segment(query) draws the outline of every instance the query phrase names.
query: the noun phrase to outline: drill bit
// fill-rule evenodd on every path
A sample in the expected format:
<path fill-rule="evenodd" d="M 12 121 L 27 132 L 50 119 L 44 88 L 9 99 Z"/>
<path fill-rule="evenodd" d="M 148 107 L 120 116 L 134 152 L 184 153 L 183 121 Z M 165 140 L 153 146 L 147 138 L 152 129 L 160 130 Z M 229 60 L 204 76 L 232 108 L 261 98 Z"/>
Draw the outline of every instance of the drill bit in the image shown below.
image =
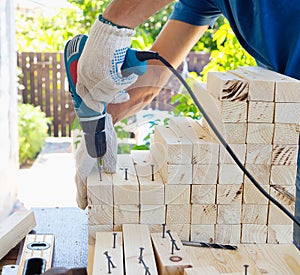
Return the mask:
<path fill-rule="evenodd" d="M 99 174 L 99 178 L 101 182 L 102 180 L 102 175 L 103 165 L 103 161 L 101 157 L 100 156 L 97 160 Z"/>

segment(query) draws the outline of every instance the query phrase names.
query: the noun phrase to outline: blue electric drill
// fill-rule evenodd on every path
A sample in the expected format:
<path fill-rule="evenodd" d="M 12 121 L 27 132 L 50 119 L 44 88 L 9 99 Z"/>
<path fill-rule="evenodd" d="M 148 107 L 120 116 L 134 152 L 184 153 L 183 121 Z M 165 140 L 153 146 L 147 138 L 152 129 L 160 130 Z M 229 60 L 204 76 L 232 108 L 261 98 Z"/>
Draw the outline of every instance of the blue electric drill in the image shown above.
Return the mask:
<path fill-rule="evenodd" d="M 106 138 L 105 129 L 106 107 L 106 103 L 103 102 L 104 106 L 103 112 L 98 112 L 91 109 L 86 105 L 76 91 L 77 75 L 77 68 L 78 62 L 88 37 L 80 34 L 76 36 L 71 40 L 68 41 L 64 50 L 64 60 L 69 86 L 69 90 L 71 94 L 74 108 L 84 134 L 85 142 L 88 154 L 93 158 L 97 158 L 100 180 L 102 180 L 102 158 L 106 152 Z M 122 75 L 127 76 L 134 73 L 134 74 L 141 75 L 145 73 L 146 69 L 146 61 L 139 60 L 136 55 L 136 51 L 132 49 L 128 49 L 125 60 L 121 68 Z"/>

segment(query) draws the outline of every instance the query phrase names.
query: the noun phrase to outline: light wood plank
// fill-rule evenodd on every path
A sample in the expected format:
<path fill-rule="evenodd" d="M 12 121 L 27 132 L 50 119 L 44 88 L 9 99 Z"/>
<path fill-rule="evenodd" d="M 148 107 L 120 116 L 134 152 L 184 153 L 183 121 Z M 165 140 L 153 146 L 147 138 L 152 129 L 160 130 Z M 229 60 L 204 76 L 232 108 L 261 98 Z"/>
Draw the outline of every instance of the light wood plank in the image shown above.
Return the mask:
<path fill-rule="evenodd" d="M 292 225 L 293 221 L 280 209 L 275 205 L 272 203 L 270 203 L 269 210 L 268 226 L 269 225 Z M 292 205 L 285 205 L 285 207 L 287 210 L 293 214 L 294 214 L 294 206 Z"/>
<path fill-rule="evenodd" d="M 140 216 L 140 223 L 143 224 L 149 224 L 147 225 L 156 224 L 161 224 L 165 223 L 166 207 L 165 205 L 141 205 Z"/>
<path fill-rule="evenodd" d="M 152 156 L 156 163 L 161 167 L 163 163 L 174 164 L 187 164 L 192 163 L 192 143 L 185 136 L 178 132 L 169 125 L 160 125 L 155 127 L 154 139 L 155 143 L 160 144 L 160 148 L 153 148 Z"/>
<path fill-rule="evenodd" d="M 220 100 L 227 101 L 244 101 L 248 99 L 248 92 L 249 86 L 247 81 L 239 77 L 228 72 L 209 72 L 207 78 L 207 90 L 216 98 Z"/>
<path fill-rule="evenodd" d="M 192 224 L 191 227 L 191 241 L 195 241 L 204 242 L 213 243 L 215 239 L 215 225 L 213 224 Z"/>
<path fill-rule="evenodd" d="M 273 102 L 275 97 L 275 81 L 270 78 L 266 77 L 266 76 L 262 71 L 258 72 L 253 71 L 247 67 L 241 67 L 237 69 L 232 71 L 228 71 L 248 81 L 249 83 L 249 100 L 252 101 L 262 101 Z"/>
<path fill-rule="evenodd" d="M 190 196 L 191 190 L 190 185 L 166 185 L 165 188 L 165 203 L 166 205 L 173 204 L 190 204 Z"/>
<path fill-rule="evenodd" d="M 114 230 L 113 225 L 88 225 L 88 244 L 93 246 L 95 245 L 96 237 L 96 233 L 99 232 L 112 232 Z M 121 228 L 120 230 L 117 231 L 121 231 Z"/>
<path fill-rule="evenodd" d="M 249 144 L 272 144 L 274 132 L 274 124 L 260 123 L 248 123 L 248 127 L 247 136 L 246 142 Z"/>
<path fill-rule="evenodd" d="M 244 243 L 266 243 L 267 235 L 267 225 L 255 224 L 242 224 L 242 235 L 241 242 Z"/>
<path fill-rule="evenodd" d="M 216 164 L 199 165 L 195 164 L 194 166 L 193 164 L 193 184 L 217 184 L 218 174 L 218 165 Z"/>
<path fill-rule="evenodd" d="M 268 210 L 268 205 L 252 204 L 243 204 L 242 207 L 242 221 L 241 219 L 242 224 L 256 224 L 265 225 L 267 224 Z"/>
<path fill-rule="evenodd" d="M 244 265 L 247 264 L 249 265 L 248 272 L 249 275 L 262 274 L 256 266 L 255 261 L 253 261 L 243 247 L 245 245 L 239 245 L 238 251 L 233 251 L 218 249 L 213 249 L 194 247 L 187 247 L 187 250 L 190 255 L 195 268 L 202 267 L 212 266 L 220 273 L 196 273 L 197 275 L 200 274 L 234 274 L 245 275 L 245 270 Z"/>
<path fill-rule="evenodd" d="M 13 248 L 36 226 L 36 222 L 35 217 L 33 211 L 18 211 L 9 216 L 0 223 L 0 260 Z"/>
<path fill-rule="evenodd" d="M 290 124 L 300 125 L 300 103 L 283 103 L 279 102 L 281 103 L 276 103 L 275 108 L 275 123 Z"/>
<path fill-rule="evenodd" d="M 216 224 L 217 220 L 217 205 L 215 204 L 197 205 L 195 204 L 191 206 L 192 213 L 191 214 L 191 224 L 194 225 L 211 225 Z"/>
<path fill-rule="evenodd" d="M 168 225 L 171 224 L 189 224 L 190 222 L 190 210 L 191 206 L 186 204 L 178 205 L 173 204 L 171 205 L 167 205 L 167 211 L 166 222 Z"/>
<path fill-rule="evenodd" d="M 108 274 L 108 261 L 106 255 L 103 253 L 108 253 L 114 266 L 114 269 L 111 265 L 110 274 L 115 274 L 122 275 L 124 274 L 123 259 L 123 249 L 122 232 L 115 232 L 116 236 L 115 247 L 113 245 L 114 239 L 113 232 L 97 232 L 96 237 L 93 266 L 93 275 L 97 275 Z"/>
<path fill-rule="evenodd" d="M 184 275 L 197 275 L 201 274 L 212 275 L 216 275 L 220 274 L 213 266 L 210 266 L 206 267 L 202 267 L 192 268 L 188 268 L 184 269 Z"/>
<path fill-rule="evenodd" d="M 296 195 L 296 186 L 294 185 L 282 186 L 284 185 L 271 185 L 270 188 L 270 195 L 276 199 L 279 202 L 284 205 L 289 205 L 293 206 L 295 205 Z"/>
<path fill-rule="evenodd" d="M 130 224 L 124 224 L 123 227 L 124 254 L 125 258 L 125 274 L 144 274 L 145 272 L 144 266 L 140 262 L 139 264 L 140 248 L 142 247 L 144 248 L 143 255 L 143 259 L 145 263 L 149 268 L 150 273 L 154 275 L 158 274 L 154 256 L 153 249 L 151 241 L 149 229 L 146 225 Z"/>
<path fill-rule="evenodd" d="M 185 268 L 193 267 L 189 256 L 186 252 L 176 232 L 171 232 L 173 238 L 176 242 L 176 244 L 179 250 L 174 249 L 172 255 L 172 245 L 169 236 L 162 238 L 162 235 L 158 233 L 151 234 L 151 237 L 156 257 L 159 274 L 172 275 L 178 275 L 183 274 Z M 182 258 L 179 262 L 174 262 L 169 259 L 173 256 Z"/>
<path fill-rule="evenodd" d="M 220 164 L 219 169 L 219 174 L 218 183 L 221 185 L 225 184 L 223 185 L 234 184 L 239 185 L 243 182 L 244 178 L 244 174 L 242 170 L 235 164 Z"/>
<path fill-rule="evenodd" d="M 297 166 L 291 166 L 277 165 L 273 165 L 271 168 L 271 176 L 270 180 L 271 184 L 275 185 L 279 185 L 286 186 L 291 185 L 291 186 L 295 185 L 295 182 L 297 170 Z"/>
<path fill-rule="evenodd" d="M 246 149 L 246 144 L 229 144 L 229 145 L 238 158 L 241 162 L 241 163 L 245 163 Z M 232 158 L 225 148 L 224 146 L 220 146 L 220 154 L 219 163 L 228 164 L 235 164 L 234 160 Z"/>
<path fill-rule="evenodd" d="M 243 199 L 243 203 L 246 204 L 268 204 L 269 201 L 268 200 L 252 183 L 245 183 L 244 186 L 244 190 L 243 195 L 244 195 Z M 270 190 L 269 192 L 270 186 L 268 185 L 261 185 L 264 190 L 269 194 Z"/>
<path fill-rule="evenodd" d="M 113 223 L 113 205 L 89 205 L 88 208 L 88 224 L 91 225 L 112 225 Z"/>
<path fill-rule="evenodd" d="M 275 106 L 274 102 L 266 102 L 254 101 L 249 102 L 248 118 L 248 122 L 251 123 L 272 123 L 274 122 L 274 118 Z"/>
<path fill-rule="evenodd" d="M 180 132 L 184 135 L 192 142 L 193 146 L 193 153 L 192 164 L 207 164 L 218 163 L 219 145 L 213 140 L 209 134 L 200 124 L 195 122 L 192 118 L 186 117 L 176 117 L 172 118 L 171 117 L 169 122 L 171 126 L 179 132 Z"/>
<path fill-rule="evenodd" d="M 264 165 L 250 164 L 246 164 L 246 168 L 252 175 L 256 180 L 258 182 L 263 185 L 269 185 L 271 166 L 269 165 Z M 250 181 L 246 175 L 244 177 L 244 183 L 247 184 L 252 184 L 252 182 Z"/>
<path fill-rule="evenodd" d="M 220 184 L 218 185 L 217 186 L 217 195 L 216 200 L 217 198 L 217 204 L 223 204 L 227 205 L 232 204 L 241 205 L 242 202 L 243 186 L 242 184 Z"/>
<path fill-rule="evenodd" d="M 102 176 L 102 181 L 99 180 L 99 172 L 96 166 L 95 166 L 87 179 L 87 194 L 88 204 L 91 205 L 99 205 L 104 204 L 109 205 L 113 205 L 113 183 L 112 176 L 111 174 L 103 173 Z"/>
<path fill-rule="evenodd" d="M 287 245 L 281 244 L 282 245 L 275 244 L 277 245 L 267 244 L 253 244 L 251 245 L 246 245 L 244 246 L 247 251 L 249 256 L 250 256 L 261 271 L 265 273 L 267 272 L 270 274 L 286 274 L 288 275 L 297 274 L 300 269 L 299 252 L 292 244 Z"/>
<path fill-rule="evenodd" d="M 176 232 L 177 234 L 181 240 L 190 240 L 190 235 L 191 227 L 190 223 L 186 223 L 188 224 L 167 224 L 166 228 L 168 231 L 168 229 L 172 231 L 172 232 Z"/>
<path fill-rule="evenodd" d="M 269 70 L 257 66 L 255 67 L 248 67 L 247 69 L 252 71 L 258 74 L 262 74 L 263 75 L 269 79 L 274 79 L 272 80 L 276 81 L 275 100 L 277 102 L 300 102 L 300 82 L 297 80 L 291 77 Z"/>
<path fill-rule="evenodd" d="M 293 226 L 291 225 L 269 225 L 268 228 L 268 237 L 267 241 L 268 243 L 281 244 L 291 244 L 293 241 Z"/>
<path fill-rule="evenodd" d="M 120 225 L 128 223 L 129 224 L 135 224 L 139 223 L 140 219 L 139 218 L 139 214 L 140 210 L 139 205 L 114 205 L 114 224 L 116 225 Z"/>
<path fill-rule="evenodd" d="M 192 164 L 166 164 L 168 163 L 164 164 L 160 171 L 162 177 L 165 184 L 168 185 L 188 185 L 192 184 L 193 178 L 193 168 Z"/>
<path fill-rule="evenodd" d="M 275 165 L 284 165 L 288 166 L 290 165 L 294 166 L 297 164 L 298 150 L 298 145 L 273 145 L 272 156 L 272 164 Z"/>
<path fill-rule="evenodd" d="M 139 204 L 139 184 L 131 155 L 121 154 L 117 156 L 117 166 L 116 173 L 112 174 L 113 186 L 113 193 L 114 205 L 131 205 L 129 204 L 135 205 Z M 125 174 L 127 170 L 127 179 Z"/>
<path fill-rule="evenodd" d="M 191 203 L 194 204 L 215 204 L 216 202 L 216 190 L 217 185 L 192 185 L 192 190 Z"/>
<path fill-rule="evenodd" d="M 131 153 L 136 171 L 139 183 L 140 205 L 164 205 L 164 183 L 162 178 L 158 171 L 158 168 L 155 166 L 149 151 L 140 151 L 131 151 Z M 153 176 L 154 181 L 152 181 L 152 166 L 153 168 Z"/>
<path fill-rule="evenodd" d="M 273 143 L 276 144 L 298 144 L 299 137 L 300 127 L 299 125 L 291 124 L 284 124 L 276 123 L 275 126 L 274 135 L 274 139 Z"/>
<path fill-rule="evenodd" d="M 269 165 L 271 164 L 272 154 L 272 145 L 270 144 L 247 144 L 246 155 L 246 164 L 260 164 Z"/>
<path fill-rule="evenodd" d="M 215 233 L 215 241 L 216 243 L 227 244 L 235 244 L 240 243 L 241 227 L 241 225 L 239 224 L 231 224 L 233 225 L 227 224 L 219 224 L 215 225 L 215 227 L 216 232 Z"/>
<path fill-rule="evenodd" d="M 240 224 L 241 220 L 241 205 L 239 204 L 226 204 L 220 205 L 219 203 L 218 207 L 217 220 L 217 224 L 228 225 L 236 225 Z"/>
<path fill-rule="evenodd" d="M 246 140 L 247 128 L 247 123 L 223 123 L 223 132 L 225 140 L 230 144 L 245 144 Z M 210 129 L 210 134 L 212 134 L 212 132 Z"/>

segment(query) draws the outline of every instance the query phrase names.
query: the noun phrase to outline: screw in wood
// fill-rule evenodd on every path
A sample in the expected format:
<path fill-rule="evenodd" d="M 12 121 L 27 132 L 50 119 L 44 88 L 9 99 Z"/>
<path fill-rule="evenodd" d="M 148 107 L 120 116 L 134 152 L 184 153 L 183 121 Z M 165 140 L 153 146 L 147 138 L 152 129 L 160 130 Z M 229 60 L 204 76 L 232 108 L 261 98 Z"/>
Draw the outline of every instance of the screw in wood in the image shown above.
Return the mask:
<path fill-rule="evenodd" d="M 116 248 L 116 239 L 117 233 L 115 232 L 113 232 L 113 248 Z"/>
<path fill-rule="evenodd" d="M 162 238 L 165 238 L 165 234 L 166 224 L 162 224 Z"/>
<path fill-rule="evenodd" d="M 105 251 L 104 254 L 106 256 L 108 263 L 108 274 L 111 274 L 111 267 L 114 268 L 116 267 L 113 263 L 111 259 L 111 256 L 109 256 L 108 251 Z"/>
<path fill-rule="evenodd" d="M 172 244 L 174 240 L 174 239 L 171 234 L 171 230 L 167 230 L 166 232 L 169 236 L 171 240 Z M 176 250 L 180 250 L 180 249 L 177 245 L 175 241 L 174 245 L 176 249 Z"/>
<path fill-rule="evenodd" d="M 148 267 L 143 259 L 144 258 L 141 258 L 140 263 L 142 263 L 144 267 L 145 271 L 145 275 L 151 275 L 150 271 L 148 270 L 151 268 Z"/>
<path fill-rule="evenodd" d="M 154 173 L 155 175 L 154 170 L 154 164 L 151 164 L 152 176 L 152 180 L 153 182 L 155 180 Z"/>
<path fill-rule="evenodd" d="M 171 248 L 171 254 L 174 255 L 174 247 L 176 246 L 176 242 L 173 238 L 173 240 L 171 240 L 172 245 Z"/>
<path fill-rule="evenodd" d="M 139 259 L 139 263 L 142 263 L 143 261 L 143 254 L 144 248 L 142 247 L 140 247 L 140 252 Z"/>
<path fill-rule="evenodd" d="M 245 275 L 249 274 L 248 273 L 248 269 L 249 265 L 247 264 L 244 265 L 245 271 Z"/>
<path fill-rule="evenodd" d="M 125 168 L 125 180 L 128 180 L 128 168 Z"/>

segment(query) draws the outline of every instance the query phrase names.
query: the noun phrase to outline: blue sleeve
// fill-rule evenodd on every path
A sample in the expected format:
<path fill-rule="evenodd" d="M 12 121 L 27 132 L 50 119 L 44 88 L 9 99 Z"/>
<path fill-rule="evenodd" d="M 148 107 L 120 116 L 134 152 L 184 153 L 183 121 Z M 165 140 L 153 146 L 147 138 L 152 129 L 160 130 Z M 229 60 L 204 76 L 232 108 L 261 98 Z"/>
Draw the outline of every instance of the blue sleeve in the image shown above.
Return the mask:
<path fill-rule="evenodd" d="M 217 19 L 221 14 L 221 12 L 212 0 L 180 0 L 175 4 L 173 12 L 170 17 L 170 19 L 181 21 L 187 23 L 194 25 L 201 26 L 208 25 L 212 27 Z"/>

